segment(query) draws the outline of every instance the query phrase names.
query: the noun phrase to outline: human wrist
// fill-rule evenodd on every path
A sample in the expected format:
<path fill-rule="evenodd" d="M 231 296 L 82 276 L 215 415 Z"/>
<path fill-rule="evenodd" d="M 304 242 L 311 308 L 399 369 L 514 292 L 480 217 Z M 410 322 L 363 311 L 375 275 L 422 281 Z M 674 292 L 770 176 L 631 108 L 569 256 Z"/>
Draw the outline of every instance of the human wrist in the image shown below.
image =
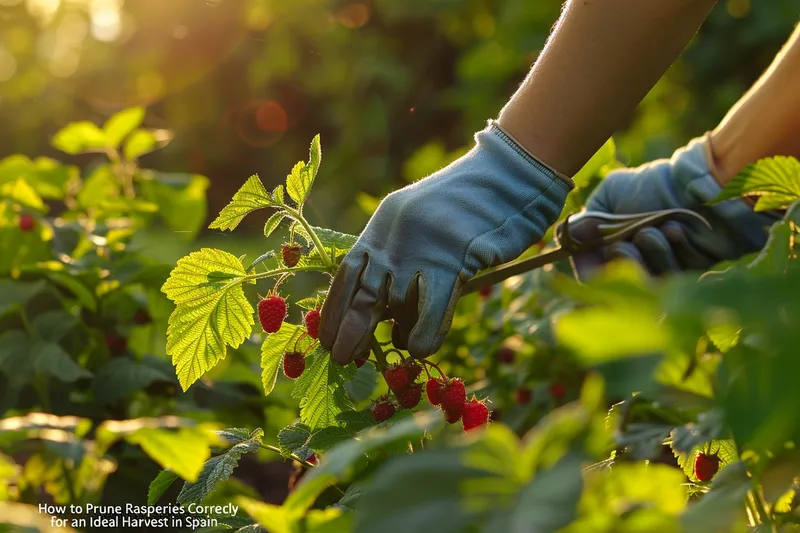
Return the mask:
<path fill-rule="evenodd" d="M 556 178 L 566 184 L 570 191 L 575 187 L 574 181 L 568 176 L 560 172 L 535 155 L 527 148 L 507 129 L 497 120 L 489 120 L 489 127 L 496 129 L 497 134 L 508 144 L 523 157 L 529 160 L 530 163 L 541 168 L 545 171 L 550 173 Z"/>

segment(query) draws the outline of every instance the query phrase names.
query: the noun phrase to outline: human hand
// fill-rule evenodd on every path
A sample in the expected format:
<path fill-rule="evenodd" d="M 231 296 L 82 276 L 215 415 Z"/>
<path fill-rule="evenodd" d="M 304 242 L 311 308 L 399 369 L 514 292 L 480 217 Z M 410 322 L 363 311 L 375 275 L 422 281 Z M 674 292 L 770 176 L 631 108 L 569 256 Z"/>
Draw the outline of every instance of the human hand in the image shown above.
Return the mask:
<path fill-rule="evenodd" d="M 344 259 L 335 277 L 321 313 L 320 343 L 331 351 L 335 360 L 342 364 L 367 355 L 376 324 L 387 317 L 394 319 L 393 341 L 397 347 L 407 349 L 413 357 L 423 358 L 437 351 L 450 328 L 453 314 L 463 283 L 479 271 L 514 259 L 539 240 L 558 217 L 571 187 L 570 183 L 527 154 L 495 123 L 475 135 L 476 145 L 470 152 L 438 172 L 387 196 L 381 203 L 354 246 Z"/>

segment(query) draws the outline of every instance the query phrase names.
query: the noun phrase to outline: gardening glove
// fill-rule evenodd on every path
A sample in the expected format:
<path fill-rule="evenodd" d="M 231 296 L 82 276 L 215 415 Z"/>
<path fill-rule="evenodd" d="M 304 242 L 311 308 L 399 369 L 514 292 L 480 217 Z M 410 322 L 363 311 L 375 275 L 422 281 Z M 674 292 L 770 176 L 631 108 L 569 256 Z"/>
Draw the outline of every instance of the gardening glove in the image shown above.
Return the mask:
<path fill-rule="evenodd" d="M 689 209 L 701 215 L 711 224 L 711 229 L 699 221 L 687 217 L 668 221 L 657 227 L 643 228 L 627 239 L 596 251 L 577 254 L 571 259 L 578 280 L 584 280 L 603 263 L 620 258 L 632 259 L 640 263 L 653 275 L 657 276 L 687 270 L 705 270 L 723 260 L 732 260 L 761 249 L 766 243 L 769 226 L 781 217 L 775 213 L 756 213 L 744 199 L 733 199 L 712 206 L 704 205 L 719 195 L 721 188 L 709 169 L 713 167 L 713 156 L 706 138 L 697 138 L 674 153 L 671 159 L 658 160 L 633 169 L 624 169 L 611 172 L 590 196 L 585 206 L 588 212 L 596 211 L 617 215 L 637 214 L 673 208 Z"/>
<path fill-rule="evenodd" d="M 490 121 L 488 127 L 475 135 L 476 144 L 470 152 L 431 176 L 390 194 L 382 201 L 356 243 L 344 259 L 334 279 L 322 310 L 319 341 L 329 350 L 340 365 L 367 356 L 377 323 L 386 318 L 394 319 L 393 341 L 396 347 L 408 350 L 413 357 L 422 358 L 438 351 L 451 325 L 453 312 L 464 282 L 480 270 L 512 260 L 538 241 L 557 219 L 573 185 L 570 179 L 557 173 L 533 157 L 496 123 Z"/>

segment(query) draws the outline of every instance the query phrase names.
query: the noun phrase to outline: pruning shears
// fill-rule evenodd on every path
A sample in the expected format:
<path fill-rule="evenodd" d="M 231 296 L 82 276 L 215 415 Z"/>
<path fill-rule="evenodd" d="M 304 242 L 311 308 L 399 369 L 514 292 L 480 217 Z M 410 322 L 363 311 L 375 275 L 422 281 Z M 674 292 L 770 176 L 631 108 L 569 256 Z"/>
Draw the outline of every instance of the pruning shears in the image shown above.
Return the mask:
<path fill-rule="evenodd" d="M 571 214 L 555 228 L 556 248 L 529 258 L 510 262 L 473 277 L 462 287 L 462 295 L 476 292 L 509 278 L 553 263 L 560 260 L 570 258 L 574 270 L 586 272 L 602 264 L 602 248 L 629 238 L 645 227 L 658 226 L 669 220 L 682 218 L 700 222 L 710 229 L 711 225 L 702 215 L 687 209 L 676 208 L 629 215 L 618 215 L 592 211 L 585 211 Z"/>

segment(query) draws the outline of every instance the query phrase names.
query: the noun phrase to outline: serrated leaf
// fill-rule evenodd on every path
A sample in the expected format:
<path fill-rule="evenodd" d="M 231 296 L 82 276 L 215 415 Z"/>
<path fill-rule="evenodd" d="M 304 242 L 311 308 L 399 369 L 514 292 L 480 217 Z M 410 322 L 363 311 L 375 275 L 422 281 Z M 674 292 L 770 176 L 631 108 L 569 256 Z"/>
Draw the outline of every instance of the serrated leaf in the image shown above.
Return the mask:
<path fill-rule="evenodd" d="M 281 211 L 278 211 L 272 214 L 265 224 L 264 229 L 264 236 L 269 237 L 279 226 L 283 219 L 287 216 L 285 212 Z"/>
<path fill-rule="evenodd" d="M 205 462 L 195 482 L 187 482 L 178 495 L 177 502 L 182 505 L 187 505 L 191 503 L 200 503 L 215 490 L 218 484 L 230 478 L 240 459 L 244 454 L 256 452 L 259 448 L 261 441 L 259 437 L 236 444 L 223 454 L 214 457 Z"/>
<path fill-rule="evenodd" d="M 283 185 L 279 185 L 275 187 L 272 193 L 272 198 L 274 202 L 280 205 L 285 205 L 284 193 L 284 189 Z"/>
<path fill-rule="evenodd" d="M 292 396 L 301 399 L 300 406 L 301 420 L 313 429 L 337 425 L 337 415 L 344 411 L 354 409 L 352 402 L 344 389 L 344 382 L 352 379 L 355 374 L 355 365 L 351 364 L 344 367 L 334 363 L 330 353 L 317 346 L 312 355 L 313 361 L 296 383 Z"/>
<path fill-rule="evenodd" d="M 347 234 L 324 228 L 312 226 L 313 230 L 326 250 L 333 248 L 339 250 L 346 251 L 353 247 L 358 240 L 358 236 Z M 297 225 L 295 231 L 305 239 L 311 247 L 314 245 L 313 241 L 307 231 L 301 225 Z"/>
<path fill-rule="evenodd" d="M 313 297 L 309 297 L 295 302 L 295 306 L 307 310 L 312 310 L 317 308 L 317 298 Z"/>
<path fill-rule="evenodd" d="M 730 182 L 720 194 L 711 203 L 712 205 L 726 200 L 743 196 L 759 196 L 755 207 L 755 211 L 764 211 L 784 207 L 800 199 L 800 161 L 793 157 L 783 156 L 776 156 L 763 159 L 753 164 L 748 165 L 737 175 Z"/>
<path fill-rule="evenodd" d="M 179 477 L 179 476 L 169 469 L 165 469 L 160 472 L 159 473 L 150 484 L 148 489 L 147 502 L 148 505 L 155 505 L 161 497 L 172 485 Z"/>
<path fill-rule="evenodd" d="M 93 151 L 101 151 L 110 146 L 105 134 L 98 126 L 91 122 L 87 121 L 81 121 L 69 124 L 58 132 L 53 137 L 52 144 L 55 148 L 72 155 Z"/>
<path fill-rule="evenodd" d="M 264 208 L 277 206 L 266 190 L 258 175 L 253 175 L 247 181 L 235 194 L 229 204 L 223 208 L 218 217 L 209 225 L 209 229 L 231 230 L 235 229 L 244 217 L 253 211 Z"/>
<path fill-rule="evenodd" d="M 317 175 L 321 165 L 322 153 L 320 138 L 318 133 L 312 140 L 309 152 L 309 161 L 307 165 L 308 170 L 311 181 L 310 188 Z"/>
<path fill-rule="evenodd" d="M 307 196 L 308 190 L 307 186 L 310 180 L 307 170 L 305 162 L 299 161 L 293 168 L 291 172 L 286 179 L 286 191 L 291 199 L 298 205 L 302 204 Z"/>
<path fill-rule="evenodd" d="M 679 452 L 673 449 L 673 454 L 677 459 L 679 465 L 689 479 L 695 482 L 699 481 L 695 475 L 694 470 L 694 464 L 696 457 L 700 452 L 704 452 L 708 449 L 713 454 L 717 454 L 720 459 L 720 471 L 726 466 L 737 462 L 739 459 L 736 447 L 735 441 L 731 440 L 715 440 L 708 443 L 702 443 L 695 446 L 688 452 Z"/>
<path fill-rule="evenodd" d="M 123 110 L 111 116 L 106 122 L 103 127 L 103 131 L 108 142 L 112 146 L 118 146 L 126 136 L 127 136 L 140 125 L 145 115 L 145 109 L 139 106 Z"/>
<path fill-rule="evenodd" d="M 690 452 L 697 447 L 719 438 L 723 436 L 724 427 L 723 418 L 723 414 L 721 410 L 713 410 L 708 412 L 699 414 L 696 423 L 692 423 L 676 428 L 671 432 L 672 440 L 671 448 L 676 452 L 686 453 Z"/>
<path fill-rule="evenodd" d="M 213 432 L 223 438 L 227 442 L 231 444 L 237 444 L 246 440 L 252 437 L 252 433 L 248 430 L 243 428 L 229 428 Z"/>
<path fill-rule="evenodd" d="M 226 356 L 227 344 L 235 348 L 242 344 L 252 331 L 254 310 L 246 298 L 242 286 L 246 274 L 241 263 L 235 256 L 223 251 L 205 248 L 180 259 L 161 290 L 178 305 L 170 317 L 167 332 L 167 354 L 171 355 L 183 391 Z"/>
<path fill-rule="evenodd" d="M 283 456 L 288 458 L 293 454 L 305 460 L 314 452 L 305 445 L 311 435 L 311 428 L 307 425 L 301 422 L 297 422 L 282 429 L 278 435 L 278 442 Z"/>
<path fill-rule="evenodd" d="M 340 443 L 351 439 L 352 435 L 342 427 L 325 427 L 313 433 L 308 440 L 307 447 L 317 452 L 323 452 L 328 450 Z"/>
<path fill-rule="evenodd" d="M 643 423 L 631 423 L 627 425 L 624 433 L 616 435 L 616 443 L 620 446 L 624 446 L 633 460 L 648 460 L 659 456 L 661 449 L 663 440 L 668 437 L 673 427 L 665 424 Z"/>
<path fill-rule="evenodd" d="M 201 428 L 180 428 L 176 431 L 165 429 L 145 427 L 123 437 L 130 443 L 138 445 L 157 463 L 163 468 L 171 470 L 183 479 L 196 480 L 210 454 L 209 442 Z"/>
<path fill-rule="evenodd" d="M 238 497 L 236 501 L 239 506 L 262 526 L 271 533 L 292 533 L 292 529 L 293 515 L 284 507 L 242 497 Z"/>
<path fill-rule="evenodd" d="M 292 346 L 302 333 L 303 329 L 287 322 L 283 322 L 279 331 L 269 335 L 267 337 L 262 345 L 261 352 L 262 381 L 265 391 L 265 395 L 269 395 L 273 390 L 284 353 Z"/>

